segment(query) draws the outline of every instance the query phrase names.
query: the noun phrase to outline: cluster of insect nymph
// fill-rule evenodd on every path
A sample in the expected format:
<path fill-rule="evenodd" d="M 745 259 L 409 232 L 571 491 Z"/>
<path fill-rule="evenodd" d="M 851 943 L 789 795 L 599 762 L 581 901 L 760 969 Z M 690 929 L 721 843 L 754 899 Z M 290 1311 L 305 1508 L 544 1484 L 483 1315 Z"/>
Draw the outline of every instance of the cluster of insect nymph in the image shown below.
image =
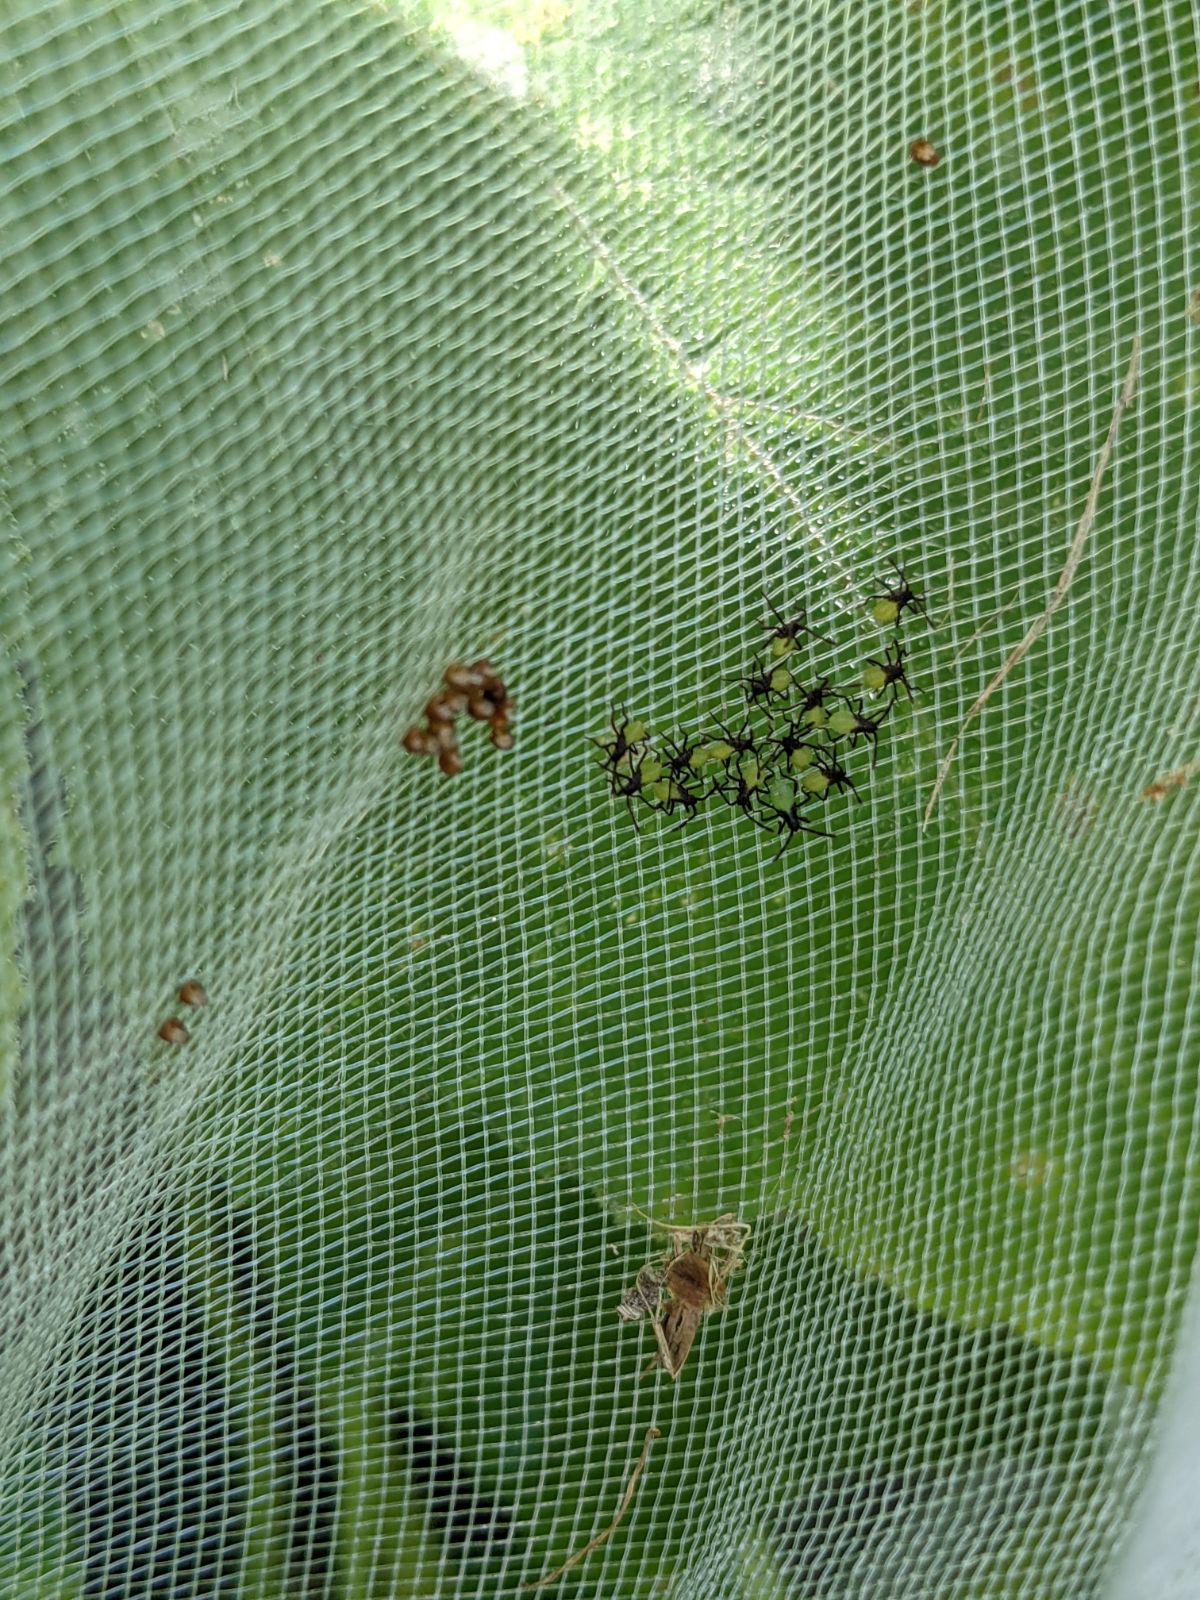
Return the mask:
<path fill-rule="evenodd" d="M 868 600 L 868 614 L 878 626 L 896 631 L 879 655 L 866 658 L 855 686 L 836 688 L 830 676 L 800 667 L 806 643 L 832 644 L 810 626 L 805 608 L 786 619 L 767 601 L 773 616 L 764 651 L 749 674 L 738 680 L 746 706 L 739 728 L 714 719 L 714 727 L 656 740 L 647 723 L 617 711 L 607 732 L 596 740 L 613 795 L 626 801 L 636 828 L 636 805 L 689 822 L 706 802 L 717 801 L 741 811 L 756 825 L 781 837 L 780 855 L 797 835 L 832 837 L 818 822 L 830 800 L 845 794 L 861 804 L 860 781 L 849 769 L 852 756 L 861 749 L 870 750 L 870 768 L 875 766 L 880 733 L 903 693 L 911 701 L 914 692 L 906 668 L 906 649 L 899 636 L 907 612 L 925 614 L 925 604 L 893 561 L 896 580 Z"/>
<path fill-rule="evenodd" d="M 705 1314 L 724 1308 L 729 1277 L 741 1268 L 744 1251 L 751 1229 L 730 1212 L 703 1226 L 678 1226 L 653 1222 L 652 1226 L 670 1240 L 666 1250 L 640 1267 L 633 1286 L 625 1292 L 616 1310 L 623 1323 L 650 1319 L 658 1349 L 642 1376 L 660 1365 L 672 1379 L 677 1378 L 691 1350 Z"/>

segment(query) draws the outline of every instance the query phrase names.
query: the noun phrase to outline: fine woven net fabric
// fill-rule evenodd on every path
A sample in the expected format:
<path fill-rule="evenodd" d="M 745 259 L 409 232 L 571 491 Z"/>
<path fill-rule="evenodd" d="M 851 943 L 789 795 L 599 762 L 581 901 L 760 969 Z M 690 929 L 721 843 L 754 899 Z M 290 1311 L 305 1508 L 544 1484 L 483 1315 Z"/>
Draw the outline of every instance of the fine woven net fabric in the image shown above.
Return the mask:
<path fill-rule="evenodd" d="M 637 1598 L 1100 1596 L 1136 1509 L 1190 1284 L 1196 1232 L 1196 446 L 1192 407 L 1200 316 L 1188 271 L 1200 105 L 1193 8 L 699 0 L 200 0 L 10 5 L 0 25 L 4 123 L 2 753 L 0 1590 L 27 1596 L 504 1596 L 552 1571 L 614 1521 L 649 1428 L 659 1428 L 620 1526 L 546 1593 Z M 764 594 L 817 629 L 794 659 L 845 684 L 900 638 L 914 692 L 852 756 L 855 784 L 807 812 L 833 835 L 781 841 L 717 797 L 682 826 L 611 794 L 596 745 L 617 705 L 661 735 L 747 716 L 740 678 L 764 649 Z M 657 1347 L 648 1323 L 622 1324 L 615 1307 L 665 1241 L 642 1217 L 702 1223 L 730 1211 L 753 1229 L 721 1312 L 704 1317 L 679 1379 L 641 1373 Z M 511 753 L 463 720 L 458 777 L 400 747 L 449 661 L 490 658 L 516 699 Z M 893 558 L 927 605 L 881 627 L 870 608 Z M 1046 624 L 964 732 L 925 828 L 938 770 L 972 704 L 1040 617 Z M 187 978 L 209 992 L 180 1047 L 156 1037 Z"/>

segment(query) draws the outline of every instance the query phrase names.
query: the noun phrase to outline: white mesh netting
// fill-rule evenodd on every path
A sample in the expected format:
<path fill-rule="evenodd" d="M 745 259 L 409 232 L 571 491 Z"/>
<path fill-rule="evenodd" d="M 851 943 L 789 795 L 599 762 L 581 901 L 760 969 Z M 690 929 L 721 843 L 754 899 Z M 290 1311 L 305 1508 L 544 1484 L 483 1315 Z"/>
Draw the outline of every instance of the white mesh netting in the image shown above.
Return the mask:
<path fill-rule="evenodd" d="M 0 1589 L 35 1598 L 320 1595 L 329 1599 L 515 1595 L 612 1524 L 649 1428 L 658 1428 L 626 1516 L 546 1593 L 636 1599 L 1083 1597 L 1140 1591 L 1135 1539 L 1118 1559 L 1150 1471 L 1196 1240 L 1196 568 L 1199 307 L 1189 246 L 1200 126 L 1192 6 L 859 4 L 849 0 L 165 0 L 10 5 L 1 20 L 4 584 L 0 585 Z M 639 1322 L 615 1314 L 642 1265 L 665 1250 L 644 1218 L 749 1224 L 743 1265 L 684 1365 L 642 1377 L 671 1296 Z M 715 718 L 766 749 L 825 674 L 873 714 L 894 700 L 872 765 L 868 739 L 806 736 L 783 787 L 742 798 L 759 822 L 793 807 L 833 837 L 781 837 L 739 813 L 747 754 L 713 750 Z M 449 779 L 400 746 L 450 661 L 489 657 L 515 697 L 514 750 L 460 722 L 464 772 Z M 708 767 L 661 773 L 635 754 L 602 771 L 613 707 L 670 731 L 706 730 Z M 793 674 L 750 711 L 738 681 L 764 649 L 764 592 L 824 637 L 767 660 Z M 971 705 L 1030 630 L 1046 624 L 964 732 L 926 828 L 934 780 Z M 926 603 L 881 626 L 872 598 L 897 560 Z M 874 693 L 860 673 L 899 641 L 913 686 Z M 713 792 L 693 818 L 668 786 Z M 184 979 L 199 979 L 210 1003 L 180 1008 Z M 190 1037 L 161 1042 L 159 1024 L 179 1014 Z"/>

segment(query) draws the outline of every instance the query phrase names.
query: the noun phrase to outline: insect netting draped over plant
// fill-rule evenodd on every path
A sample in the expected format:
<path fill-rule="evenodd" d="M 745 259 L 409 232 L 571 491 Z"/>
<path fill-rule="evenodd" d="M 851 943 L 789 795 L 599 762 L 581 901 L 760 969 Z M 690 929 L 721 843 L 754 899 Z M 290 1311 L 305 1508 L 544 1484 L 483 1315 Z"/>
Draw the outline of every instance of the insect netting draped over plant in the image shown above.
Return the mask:
<path fill-rule="evenodd" d="M 476 1597 L 541 1592 L 607 1600 L 1149 1596 L 1145 1550 L 1170 1553 L 1161 1489 L 1188 1480 L 1163 1400 L 1196 1364 L 1186 1308 L 1197 1231 L 1197 471 L 1196 30 L 1192 8 L 761 0 L 21 1 L 0 17 L 3 578 L 0 716 L 0 1588 L 31 1600 L 167 1596 Z"/>

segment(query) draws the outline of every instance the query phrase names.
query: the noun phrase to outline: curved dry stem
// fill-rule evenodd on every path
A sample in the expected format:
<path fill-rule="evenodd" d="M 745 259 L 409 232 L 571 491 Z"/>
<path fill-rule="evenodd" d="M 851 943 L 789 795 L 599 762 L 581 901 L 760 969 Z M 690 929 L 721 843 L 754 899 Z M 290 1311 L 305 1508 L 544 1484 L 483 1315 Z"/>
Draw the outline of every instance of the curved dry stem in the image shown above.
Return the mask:
<path fill-rule="evenodd" d="M 637 1484 L 646 1464 L 650 1449 L 655 1439 L 661 1436 L 661 1430 L 653 1425 L 647 1430 L 641 1452 L 630 1476 L 617 1512 L 612 1522 L 586 1545 L 567 1559 L 561 1566 L 535 1582 L 520 1584 L 520 1592 L 532 1592 L 546 1587 L 555 1582 L 603 1544 L 619 1526 L 630 1506 Z"/>
<path fill-rule="evenodd" d="M 962 737 L 996 690 L 1046 629 L 1052 616 L 1064 600 L 1082 557 L 1086 543 L 1094 525 L 1103 477 L 1111 456 L 1119 423 L 1132 398 L 1136 382 L 1141 346 L 1140 336 L 1135 336 L 1125 380 L 1097 459 L 1084 509 L 1065 562 L 1048 603 L 968 710 L 941 764 L 923 816 L 922 831 L 927 827 Z"/>

